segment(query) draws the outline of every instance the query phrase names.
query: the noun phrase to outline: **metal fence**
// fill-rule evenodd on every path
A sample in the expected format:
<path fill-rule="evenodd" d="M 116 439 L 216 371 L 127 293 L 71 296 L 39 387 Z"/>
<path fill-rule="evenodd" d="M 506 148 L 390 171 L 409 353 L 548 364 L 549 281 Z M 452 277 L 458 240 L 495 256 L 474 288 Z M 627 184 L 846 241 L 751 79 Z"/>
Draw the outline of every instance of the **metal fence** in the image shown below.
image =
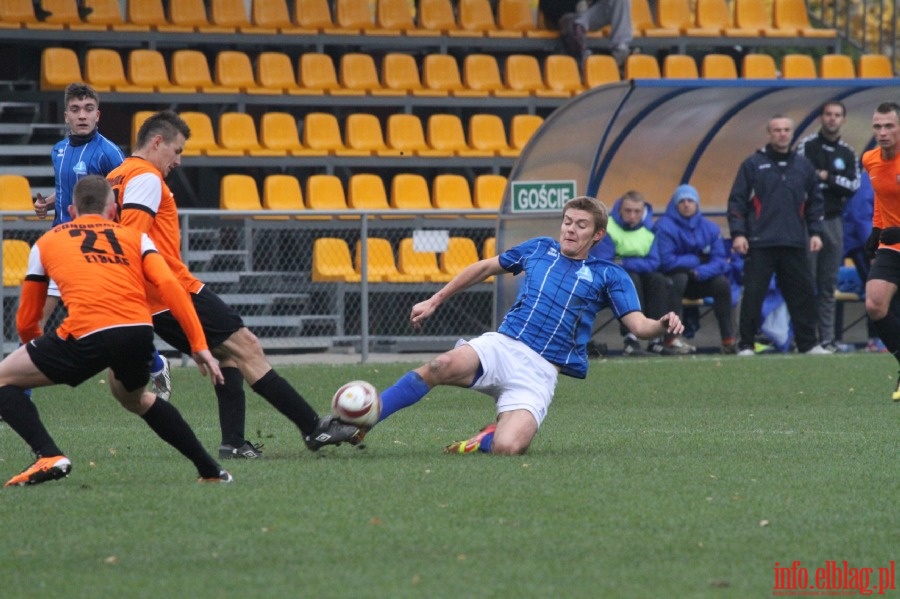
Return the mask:
<path fill-rule="evenodd" d="M 364 362 L 370 351 L 440 351 L 451 348 L 456 339 L 479 334 L 493 327 L 494 287 L 490 282 L 477 285 L 447 302 L 420 332 L 413 330 L 408 321 L 411 306 L 429 297 L 449 279 L 448 272 L 482 257 L 492 246 L 496 223 L 496 212 L 477 210 L 427 217 L 418 212 L 401 210 L 333 213 L 321 211 L 287 212 L 269 211 L 256 212 L 181 210 L 182 254 L 193 273 L 239 312 L 269 352 L 312 352 L 333 351 L 358 352 Z M 4 269 L 2 337 L 6 354 L 17 346 L 15 318 L 21 281 L 12 276 L 17 263 L 24 276 L 28 247 L 4 242 Z M 3 240 L 23 240 L 31 244 L 47 229 L 49 222 L 26 218 L 25 213 L 5 213 L 0 228 Z M 62 316 L 55 314 L 51 325 Z M 172 349 L 160 342 L 160 349 Z"/>

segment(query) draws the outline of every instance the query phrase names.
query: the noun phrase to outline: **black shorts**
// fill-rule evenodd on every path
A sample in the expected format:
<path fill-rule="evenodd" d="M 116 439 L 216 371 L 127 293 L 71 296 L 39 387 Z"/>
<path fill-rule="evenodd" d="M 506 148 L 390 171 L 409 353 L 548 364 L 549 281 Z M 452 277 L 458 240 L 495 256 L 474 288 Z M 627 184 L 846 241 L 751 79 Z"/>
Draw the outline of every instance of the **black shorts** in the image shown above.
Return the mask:
<path fill-rule="evenodd" d="M 133 391 L 146 385 L 149 379 L 154 350 L 153 328 L 146 325 L 116 327 L 96 332 L 79 339 L 62 339 L 55 332 L 51 332 L 29 342 L 26 347 L 31 360 L 40 371 L 56 384 L 65 384 L 74 387 L 109 367 L 127 391 Z"/>
<path fill-rule="evenodd" d="M 894 284 L 900 286 L 900 252 L 887 249 L 881 249 L 876 252 L 876 256 L 869 273 L 868 280 L 884 280 Z"/>
<path fill-rule="evenodd" d="M 236 311 L 226 304 L 213 292 L 204 287 L 196 294 L 191 294 L 192 302 L 197 313 L 210 349 L 214 348 L 222 344 L 239 329 L 245 326 L 241 317 Z M 186 354 L 192 354 L 189 342 L 184 332 L 170 311 L 158 312 L 153 317 L 154 328 L 157 335 L 173 347 Z"/>

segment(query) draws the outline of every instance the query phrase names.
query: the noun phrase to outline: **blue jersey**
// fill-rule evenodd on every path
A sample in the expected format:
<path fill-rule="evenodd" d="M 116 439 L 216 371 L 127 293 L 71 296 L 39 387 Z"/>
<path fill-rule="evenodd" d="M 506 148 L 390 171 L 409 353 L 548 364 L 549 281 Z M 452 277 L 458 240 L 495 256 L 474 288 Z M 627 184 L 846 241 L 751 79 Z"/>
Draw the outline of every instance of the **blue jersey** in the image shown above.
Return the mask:
<path fill-rule="evenodd" d="M 70 136 L 56 143 L 52 149 L 51 158 L 55 173 L 55 202 L 53 226 L 72 221 L 67 208 L 72 204 L 72 195 L 76 182 L 88 174 L 105 176 L 124 161 L 124 155 L 120 148 L 95 130 L 95 131 L 85 143 L 81 137 Z"/>
<path fill-rule="evenodd" d="M 609 305 L 616 319 L 641 308 L 632 280 L 623 268 L 608 261 L 592 257 L 582 260 L 569 259 L 561 253 L 559 242 L 547 236 L 530 240 L 509 249 L 499 256 L 501 267 L 515 275 L 525 271 L 525 279 L 516 299 L 497 331 L 521 341 L 554 365 L 560 367 L 562 374 L 585 379 L 587 372 L 586 345 L 592 333 L 594 319 L 600 310 Z"/>

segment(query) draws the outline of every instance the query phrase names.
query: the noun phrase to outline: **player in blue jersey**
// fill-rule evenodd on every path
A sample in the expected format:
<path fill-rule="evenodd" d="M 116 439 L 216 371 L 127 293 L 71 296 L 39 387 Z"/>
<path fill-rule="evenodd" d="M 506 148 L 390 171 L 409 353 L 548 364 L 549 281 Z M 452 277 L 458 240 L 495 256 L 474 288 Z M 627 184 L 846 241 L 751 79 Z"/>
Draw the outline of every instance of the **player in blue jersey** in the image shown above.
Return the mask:
<path fill-rule="evenodd" d="M 104 177 L 123 162 L 125 157 L 120 147 L 99 133 L 98 127 L 100 116 L 98 93 L 88 85 L 76 82 L 67 86 L 64 93 L 64 120 L 70 131 L 68 135 L 54 145 L 51 154 L 55 177 L 55 193 L 45 199 L 39 192 L 36 196 L 35 213 L 42 218 L 47 216 L 50 210 L 54 212 L 53 227 L 73 220 L 68 209 L 72 204 L 73 191 L 77 182 L 87 175 L 100 175 Z M 153 389 L 161 399 L 168 400 L 171 393 L 171 382 L 168 361 L 156 352 L 151 367 Z M 50 282 L 40 325 L 43 329 L 60 300 L 60 293 L 54 281 Z"/>
<path fill-rule="evenodd" d="M 472 388 L 495 398 L 497 418 L 473 438 L 451 444 L 444 450 L 449 453 L 483 452 L 516 456 L 527 451 L 551 404 L 559 373 L 585 379 L 588 366 L 586 347 L 596 314 L 606 306 L 636 336 L 647 339 L 666 334 L 680 334 L 684 328 L 677 314 L 671 311 L 655 321 L 643 315 L 633 283 L 627 273 L 617 264 L 589 256 L 589 250 L 605 236 L 608 219 L 607 209 L 597 198 L 579 197 L 565 203 L 559 241 L 546 237 L 535 238 L 511 248 L 496 257 L 482 260 L 467 267 L 432 297 L 413 306 L 410 321 L 417 329 L 445 300 L 491 276 L 509 273 L 525 276 L 517 298 L 498 330 L 458 344 L 456 348 L 401 377 L 395 384 L 381 393 L 383 405 L 380 422 L 400 409 L 416 403 L 438 384 Z"/>

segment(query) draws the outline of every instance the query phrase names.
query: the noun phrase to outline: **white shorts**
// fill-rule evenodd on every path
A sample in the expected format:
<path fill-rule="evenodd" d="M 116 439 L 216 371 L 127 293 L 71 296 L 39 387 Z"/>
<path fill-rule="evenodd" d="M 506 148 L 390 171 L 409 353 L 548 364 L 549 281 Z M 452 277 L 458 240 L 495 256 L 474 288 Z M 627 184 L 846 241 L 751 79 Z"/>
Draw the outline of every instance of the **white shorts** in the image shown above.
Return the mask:
<path fill-rule="evenodd" d="M 60 298 L 61 296 L 60 292 L 56 283 L 50 278 L 48 285 L 47 295 L 50 296 Z"/>
<path fill-rule="evenodd" d="M 471 388 L 495 398 L 497 413 L 519 410 L 527 410 L 533 415 L 539 428 L 546 415 L 554 394 L 559 372 L 553 365 L 523 343 L 500 333 L 490 332 L 465 342 L 475 350 L 481 362 L 483 373 L 474 383 Z"/>

